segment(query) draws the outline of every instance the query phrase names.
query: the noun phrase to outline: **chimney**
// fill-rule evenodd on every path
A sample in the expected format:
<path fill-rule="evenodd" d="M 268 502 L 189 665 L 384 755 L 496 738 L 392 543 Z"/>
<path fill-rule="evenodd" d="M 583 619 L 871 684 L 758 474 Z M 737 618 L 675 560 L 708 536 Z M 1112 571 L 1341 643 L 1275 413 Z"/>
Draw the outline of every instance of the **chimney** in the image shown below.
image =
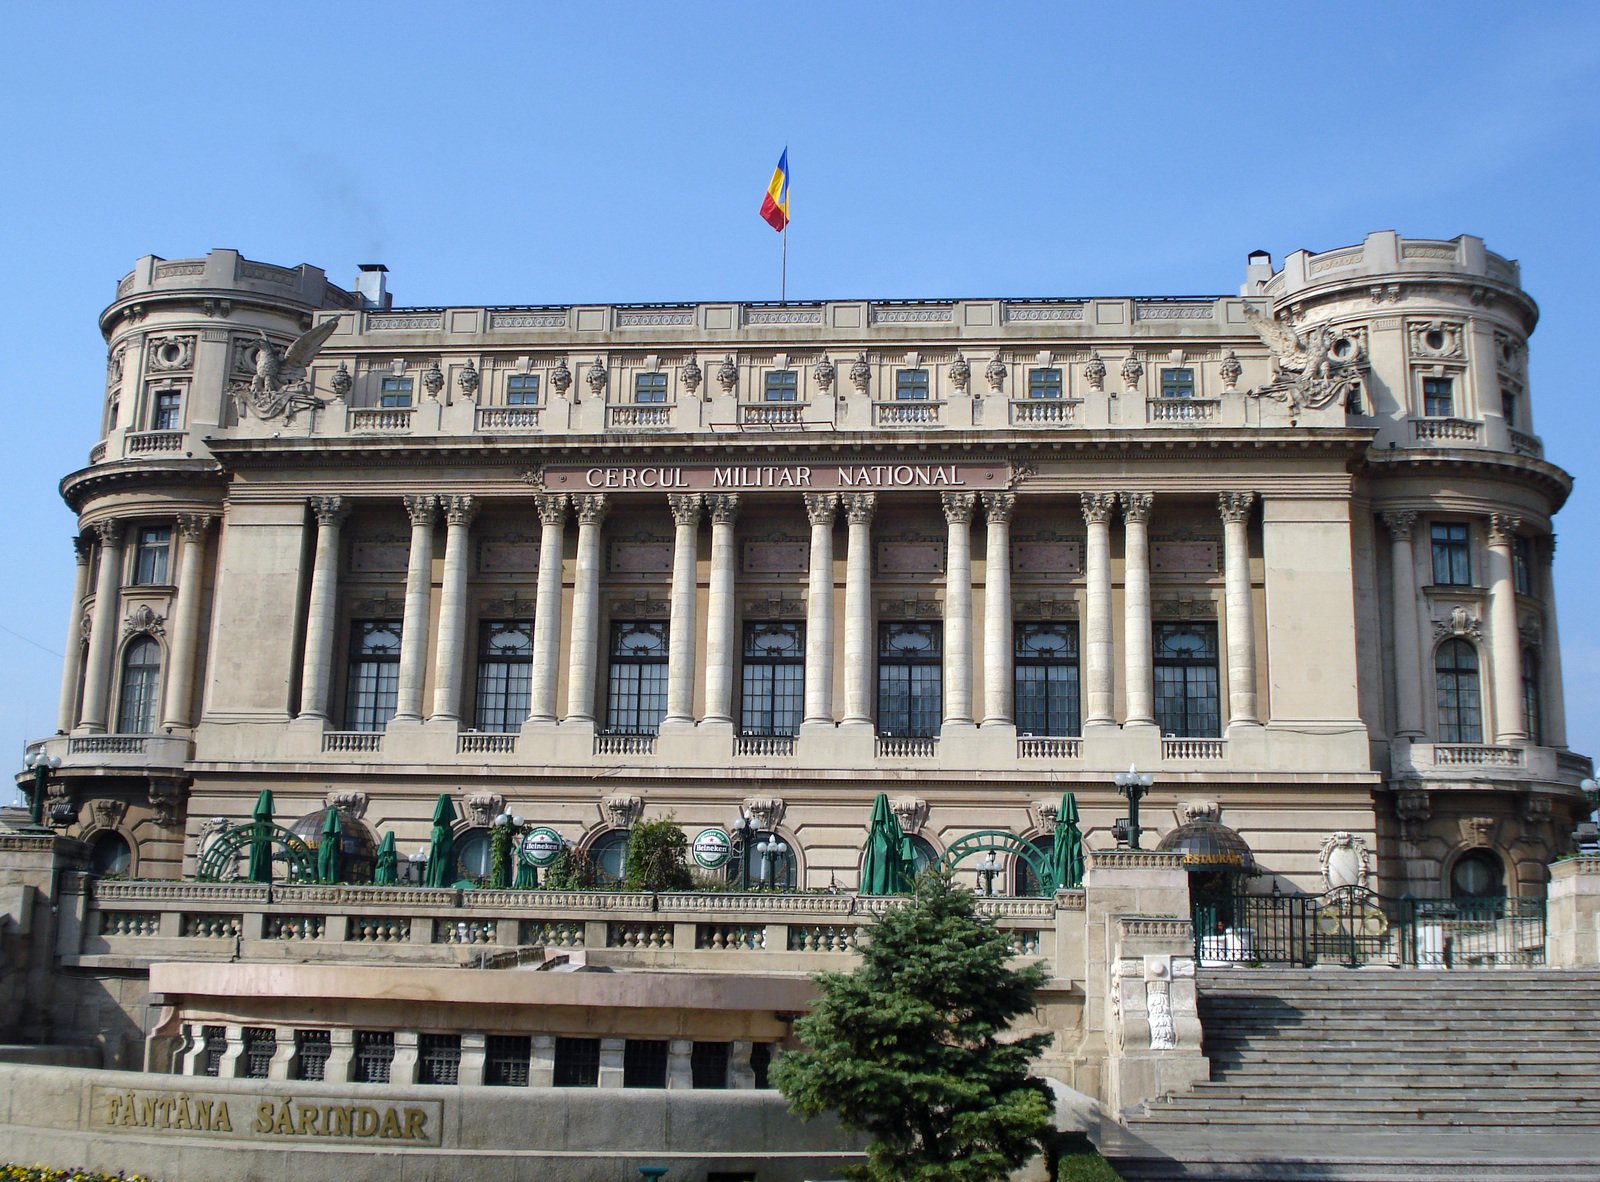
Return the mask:
<path fill-rule="evenodd" d="M 1259 294 L 1263 285 L 1273 276 L 1272 255 L 1264 250 L 1256 250 L 1249 253 L 1247 260 L 1246 282 L 1240 288 L 1241 297 Z"/>
<path fill-rule="evenodd" d="M 392 295 L 386 290 L 386 276 L 389 268 L 380 263 L 367 263 L 358 265 L 356 289 L 364 309 L 386 310 L 392 306 Z"/>

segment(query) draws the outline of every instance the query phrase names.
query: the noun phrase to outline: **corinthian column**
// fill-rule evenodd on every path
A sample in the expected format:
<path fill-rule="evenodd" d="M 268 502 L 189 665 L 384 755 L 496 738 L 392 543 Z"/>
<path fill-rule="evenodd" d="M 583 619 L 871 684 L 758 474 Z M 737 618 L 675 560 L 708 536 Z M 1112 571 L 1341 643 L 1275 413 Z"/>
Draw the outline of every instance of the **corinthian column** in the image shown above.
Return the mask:
<path fill-rule="evenodd" d="M 985 586 L 985 651 L 984 684 L 985 713 L 981 727 L 1014 726 L 1014 650 L 1011 583 L 1010 524 L 1016 498 L 1011 492 L 984 492 L 982 496 L 986 525 Z"/>
<path fill-rule="evenodd" d="M 561 626 L 562 568 L 565 520 L 567 515 L 568 495 L 563 493 L 543 493 L 535 495 L 535 504 L 541 524 L 541 532 L 533 627 L 529 721 L 555 722 Z"/>
<path fill-rule="evenodd" d="M 91 733 L 102 733 L 106 730 L 109 690 L 116 645 L 116 622 L 120 596 L 123 522 L 103 519 L 93 525 L 99 544 L 99 565 L 91 626 L 80 728 Z"/>
<path fill-rule="evenodd" d="M 849 525 L 846 570 L 845 615 L 845 707 L 843 723 L 871 723 L 873 656 L 871 585 L 871 525 L 875 507 L 875 492 L 843 494 L 842 499 Z"/>
<path fill-rule="evenodd" d="M 1115 725 L 1113 662 L 1114 654 L 1111 602 L 1109 520 L 1117 501 L 1113 493 L 1082 493 L 1081 498 L 1082 511 L 1087 525 L 1085 562 L 1087 591 L 1084 655 L 1085 661 L 1085 707 L 1083 725 Z"/>
<path fill-rule="evenodd" d="M 459 721 L 462 672 L 467 624 L 467 587 L 469 567 L 470 526 L 478 511 L 479 501 L 473 496 L 446 496 L 439 499 L 447 520 L 446 542 L 435 665 L 435 691 L 432 718 L 447 722 Z"/>
<path fill-rule="evenodd" d="M 1219 493 L 1219 509 L 1225 524 L 1225 591 L 1228 644 L 1229 725 L 1258 723 L 1253 612 L 1248 533 L 1248 519 L 1256 496 L 1253 492 Z"/>
<path fill-rule="evenodd" d="M 434 527 L 439 499 L 433 495 L 416 495 L 403 498 L 412 528 L 404 606 L 395 721 L 417 721 L 421 718 L 430 618 L 431 578 Z"/>
<path fill-rule="evenodd" d="M 735 527 L 739 506 L 738 494 L 708 494 L 704 500 L 711 520 L 711 564 L 709 581 L 705 721 L 731 724 L 733 720 L 732 705 L 735 644 L 735 578 L 737 566 Z"/>
<path fill-rule="evenodd" d="M 667 707 L 663 722 L 670 724 L 693 724 L 693 694 L 696 633 L 696 560 L 697 532 L 703 499 L 699 493 L 686 494 L 669 494 L 668 499 L 675 526 L 669 621 Z"/>
<path fill-rule="evenodd" d="M 832 725 L 833 721 L 833 671 L 834 617 L 833 530 L 839 499 L 836 493 L 809 493 L 804 495 L 805 508 L 811 527 L 808 579 L 804 689 L 805 723 Z"/>
<path fill-rule="evenodd" d="M 1154 724 L 1152 635 L 1148 525 L 1154 495 L 1147 492 L 1124 492 L 1120 494 L 1125 526 L 1124 560 L 1124 670 L 1126 703 L 1125 724 Z"/>
<path fill-rule="evenodd" d="M 599 580 L 601 561 L 601 528 L 607 508 L 606 494 L 573 495 L 572 502 L 579 525 L 576 560 L 573 616 L 568 665 L 568 693 L 567 716 L 569 720 L 593 721 L 594 686 L 599 625 Z"/>
<path fill-rule="evenodd" d="M 1391 627 L 1396 695 L 1395 710 L 1396 737 L 1417 740 L 1424 736 L 1421 699 L 1422 663 L 1413 542 L 1413 531 L 1417 514 L 1413 511 L 1384 512 L 1383 521 L 1391 536 Z"/>
<path fill-rule="evenodd" d="M 973 724 L 972 701 L 971 523 L 977 496 L 969 492 L 943 492 L 941 497 L 947 524 L 947 552 L 944 623 L 944 676 L 945 682 L 943 727 L 969 727 Z"/>
<path fill-rule="evenodd" d="M 81 615 L 83 602 L 88 590 L 90 547 L 88 539 L 80 535 L 73 538 L 76 571 L 63 654 L 64 658 L 58 709 L 57 732 L 71 731 L 76 721 L 78 683 L 81 672 L 83 636 Z"/>
<path fill-rule="evenodd" d="M 1488 599 L 1495 719 L 1495 741 L 1500 744 L 1518 743 L 1527 740 L 1527 727 L 1521 697 L 1521 646 L 1513 571 L 1513 548 L 1520 521 L 1516 515 L 1494 514 L 1489 517 L 1489 592 Z"/>
<path fill-rule="evenodd" d="M 1543 645 L 1541 653 L 1543 746 L 1563 747 L 1567 745 L 1556 594 L 1553 566 L 1557 535 L 1551 533 L 1543 547 L 1536 547 L 1538 578 L 1534 585 L 1541 594 L 1543 609 Z"/>
<path fill-rule="evenodd" d="M 299 717 L 320 720 L 328 718 L 334 632 L 337 615 L 337 591 L 341 527 L 349 512 L 349 504 L 339 496 L 310 497 L 310 506 L 316 518 L 318 528 L 308 608 L 306 637 L 304 643 Z"/>
<path fill-rule="evenodd" d="M 168 728 L 189 727 L 192 723 L 192 703 L 202 590 L 202 565 L 206 536 L 214 518 L 205 514 L 186 514 L 178 517 L 176 522 L 180 545 L 176 602 L 174 606 L 168 674 L 165 688 L 162 726 Z"/>

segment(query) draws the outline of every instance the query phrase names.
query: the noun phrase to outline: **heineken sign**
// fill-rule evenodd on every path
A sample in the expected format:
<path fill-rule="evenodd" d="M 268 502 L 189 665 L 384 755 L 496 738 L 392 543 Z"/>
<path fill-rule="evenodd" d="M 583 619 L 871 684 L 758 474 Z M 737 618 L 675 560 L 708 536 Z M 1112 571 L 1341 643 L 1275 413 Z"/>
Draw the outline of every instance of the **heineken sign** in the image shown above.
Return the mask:
<path fill-rule="evenodd" d="M 565 840 L 554 829 L 542 826 L 530 830 L 523 839 L 521 846 L 521 853 L 524 860 L 536 867 L 546 867 L 552 864 L 567 847 Z"/>
<path fill-rule="evenodd" d="M 694 839 L 691 846 L 692 855 L 697 865 L 704 869 L 717 869 L 727 864 L 732 854 L 732 845 L 729 835 L 721 829 L 712 828 L 701 831 Z"/>

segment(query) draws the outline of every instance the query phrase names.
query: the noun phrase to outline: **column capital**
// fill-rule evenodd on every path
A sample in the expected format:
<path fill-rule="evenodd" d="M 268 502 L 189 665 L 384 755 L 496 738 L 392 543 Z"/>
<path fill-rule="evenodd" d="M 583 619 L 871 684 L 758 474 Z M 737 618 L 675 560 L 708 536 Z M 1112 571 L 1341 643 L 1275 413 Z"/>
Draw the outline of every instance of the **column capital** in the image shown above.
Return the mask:
<path fill-rule="evenodd" d="M 825 493 L 807 493 L 803 495 L 805 510 L 810 523 L 814 526 L 822 525 L 831 526 L 836 518 L 839 504 L 839 497 L 837 493 L 829 492 Z"/>
<path fill-rule="evenodd" d="M 468 495 L 448 495 L 439 497 L 439 504 L 445 513 L 448 525 L 470 526 L 480 507 L 480 502 L 477 497 Z"/>
<path fill-rule="evenodd" d="M 1080 494 L 1083 515 L 1086 523 L 1101 524 L 1108 522 L 1116 504 L 1116 495 L 1112 493 L 1086 493 Z"/>
<path fill-rule="evenodd" d="M 88 566 L 92 545 L 90 538 L 80 534 L 72 538 L 72 542 L 76 564 L 80 566 Z"/>
<path fill-rule="evenodd" d="M 439 498 L 431 494 L 424 495 L 409 495 L 402 497 L 404 506 L 413 526 L 429 526 L 436 520 Z"/>
<path fill-rule="evenodd" d="M 1489 541 L 1490 545 L 1510 546 L 1520 528 L 1521 520 L 1518 515 L 1495 513 L 1489 516 Z"/>
<path fill-rule="evenodd" d="M 350 501 L 340 496 L 314 496 L 308 498 L 308 503 L 320 526 L 326 527 L 341 524 L 348 516 L 351 509 Z"/>
<path fill-rule="evenodd" d="M 852 524 L 870 524 L 875 513 L 876 494 L 871 492 L 841 494 L 841 498 L 848 521 Z"/>
<path fill-rule="evenodd" d="M 1418 513 L 1412 510 L 1394 510 L 1381 513 L 1383 523 L 1395 541 L 1410 542 Z"/>
<path fill-rule="evenodd" d="M 1118 494 L 1125 521 L 1142 523 L 1148 522 L 1153 504 L 1153 494 L 1149 492 L 1134 492 L 1124 491 Z"/>
<path fill-rule="evenodd" d="M 1219 511 L 1224 521 L 1230 523 L 1242 523 L 1247 521 L 1257 493 L 1249 492 L 1221 492 L 1218 497 Z"/>
<path fill-rule="evenodd" d="M 542 525 L 550 525 L 561 526 L 565 524 L 568 508 L 569 498 L 567 493 L 541 493 L 534 496 L 536 511 Z"/>
<path fill-rule="evenodd" d="M 983 492 L 981 496 L 986 521 L 991 524 L 1004 524 L 1009 522 L 1014 511 L 1016 500 L 1015 494 L 1010 492 Z"/>
<path fill-rule="evenodd" d="M 95 534 L 101 547 L 114 547 L 120 544 L 123 527 L 123 523 L 119 519 L 107 518 L 95 522 L 89 527 Z"/>
<path fill-rule="evenodd" d="M 575 514 L 580 525 L 597 525 L 603 521 L 608 508 L 608 499 L 605 493 L 596 493 L 592 494 L 574 494 L 571 498 Z"/>
<path fill-rule="evenodd" d="M 180 537 L 187 541 L 202 541 L 215 520 L 214 514 L 179 514 L 176 519 L 176 527 Z"/>
<path fill-rule="evenodd" d="M 976 504 L 976 494 L 971 492 L 956 492 L 947 491 L 940 493 L 944 514 L 949 524 L 966 524 L 971 522 Z"/>
<path fill-rule="evenodd" d="M 702 495 L 697 492 L 687 494 L 668 494 L 669 508 L 675 524 L 679 526 L 690 525 L 697 525 L 700 517 L 703 501 Z"/>
<path fill-rule="evenodd" d="M 738 493 L 721 493 L 719 494 L 706 494 L 703 499 L 708 514 L 713 524 L 731 524 L 737 520 L 740 502 Z"/>

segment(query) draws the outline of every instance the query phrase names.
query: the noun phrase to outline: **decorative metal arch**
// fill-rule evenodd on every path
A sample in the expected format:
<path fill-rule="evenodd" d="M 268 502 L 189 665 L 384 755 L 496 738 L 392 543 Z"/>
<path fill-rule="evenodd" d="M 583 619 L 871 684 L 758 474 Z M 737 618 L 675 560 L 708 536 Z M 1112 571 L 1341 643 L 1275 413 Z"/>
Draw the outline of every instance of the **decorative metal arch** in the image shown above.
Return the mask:
<path fill-rule="evenodd" d="M 286 869 L 284 877 L 276 881 L 317 883 L 316 855 L 310 846 L 288 829 L 269 822 L 251 821 L 229 829 L 218 835 L 201 857 L 197 872 L 197 882 L 240 881 L 246 877 L 240 870 L 241 854 L 247 860 L 250 844 L 259 837 L 264 837 L 274 847 L 273 860 L 275 868 L 281 863 Z"/>
<path fill-rule="evenodd" d="M 953 841 L 939 859 L 938 864 L 952 870 L 962 862 L 975 855 L 993 851 L 1011 854 L 1026 863 L 1039 886 L 1041 895 L 1052 895 L 1057 887 L 1051 865 L 1051 858 L 1030 842 L 1010 832 L 997 830 L 980 830 L 966 834 Z"/>

